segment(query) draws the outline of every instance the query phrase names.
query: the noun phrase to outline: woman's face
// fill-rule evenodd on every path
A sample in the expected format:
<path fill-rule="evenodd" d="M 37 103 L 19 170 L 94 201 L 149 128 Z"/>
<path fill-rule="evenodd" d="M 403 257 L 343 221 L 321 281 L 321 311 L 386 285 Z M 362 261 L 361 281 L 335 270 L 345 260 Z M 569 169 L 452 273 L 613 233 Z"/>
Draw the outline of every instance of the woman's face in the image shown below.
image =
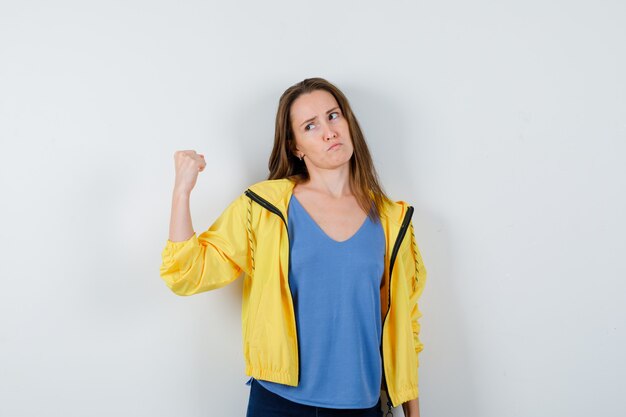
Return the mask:
<path fill-rule="evenodd" d="M 296 157 L 303 156 L 309 173 L 313 172 L 319 169 L 332 169 L 348 163 L 353 153 L 353 147 L 349 131 L 349 126 L 334 96 L 325 90 L 316 90 L 310 93 L 300 95 L 292 104 L 290 111 L 291 122 L 296 144 Z"/>

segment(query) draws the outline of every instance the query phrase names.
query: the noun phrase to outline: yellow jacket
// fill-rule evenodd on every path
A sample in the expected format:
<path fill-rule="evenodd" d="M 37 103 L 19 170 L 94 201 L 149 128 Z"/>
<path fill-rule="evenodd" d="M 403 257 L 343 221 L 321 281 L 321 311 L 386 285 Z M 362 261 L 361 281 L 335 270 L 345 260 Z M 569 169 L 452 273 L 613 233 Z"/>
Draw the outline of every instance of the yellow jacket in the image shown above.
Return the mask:
<path fill-rule="evenodd" d="M 183 242 L 173 242 L 168 239 L 162 254 L 161 277 L 172 291 L 179 295 L 190 295 L 226 286 L 244 272 L 242 307 L 242 336 L 247 375 L 260 379 L 296 386 L 299 381 L 299 363 L 298 342 L 293 302 L 288 280 L 289 242 L 287 227 L 287 208 L 295 183 L 288 179 L 262 181 L 252 185 L 229 205 L 208 230 Z M 415 239 L 411 218 L 414 208 L 402 201 L 386 203 L 381 213 L 381 221 L 386 237 L 385 270 L 380 290 L 382 322 L 381 356 L 383 360 L 382 388 L 386 390 L 393 407 L 418 397 L 418 354 L 424 348 L 418 337 L 420 326 L 418 319 L 421 315 L 417 303 L 425 285 L 426 273 Z"/>

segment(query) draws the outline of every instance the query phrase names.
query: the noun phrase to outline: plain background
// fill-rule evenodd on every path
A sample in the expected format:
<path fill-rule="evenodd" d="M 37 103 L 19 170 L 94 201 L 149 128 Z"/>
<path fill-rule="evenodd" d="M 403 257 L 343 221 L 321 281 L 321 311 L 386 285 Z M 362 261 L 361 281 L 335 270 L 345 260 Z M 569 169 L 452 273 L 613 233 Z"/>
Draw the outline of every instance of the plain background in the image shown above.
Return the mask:
<path fill-rule="evenodd" d="M 0 185 L 2 190 L 0 272 L 0 417 L 77 416 L 244 416 L 247 400 L 240 328 L 241 278 L 225 288 L 191 297 L 177 297 L 159 279 L 160 254 L 167 240 L 175 149 L 194 149 L 205 154 L 208 163 L 191 198 L 195 231 L 205 231 L 227 205 L 249 185 L 266 177 L 278 97 L 287 87 L 307 77 L 321 76 L 338 85 L 348 96 L 364 130 L 385 190 L 392 198 L 412 203 L 416 236 L 429 276 L 420 304 L 424 350 L 420 357 L 420 397 L 422 416 L 529 417 L 625 416 L 624 396 L 626 191 L 626 7 L 624 1 L 316 1 L 211 2 L 207 1 L 2 1 L 0 8 Z"/>

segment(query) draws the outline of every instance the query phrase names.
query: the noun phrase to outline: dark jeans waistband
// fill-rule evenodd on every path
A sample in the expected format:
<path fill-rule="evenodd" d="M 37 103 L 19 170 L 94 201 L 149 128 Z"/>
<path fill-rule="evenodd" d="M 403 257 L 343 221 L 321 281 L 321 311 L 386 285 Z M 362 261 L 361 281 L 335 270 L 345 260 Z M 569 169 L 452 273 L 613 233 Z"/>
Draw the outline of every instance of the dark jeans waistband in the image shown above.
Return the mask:
<path fill-rule="evenodd" d="M 374 407 L 362 409 L 336 409 L 312 406 L 291 401 L 268 390 L 255 380 L 253 379 L 250 386 L 250 394 L 246 417 L 333 417 L 338 416 L 349 417 L 382 417 L 381 402 L 380 398 Z"/>

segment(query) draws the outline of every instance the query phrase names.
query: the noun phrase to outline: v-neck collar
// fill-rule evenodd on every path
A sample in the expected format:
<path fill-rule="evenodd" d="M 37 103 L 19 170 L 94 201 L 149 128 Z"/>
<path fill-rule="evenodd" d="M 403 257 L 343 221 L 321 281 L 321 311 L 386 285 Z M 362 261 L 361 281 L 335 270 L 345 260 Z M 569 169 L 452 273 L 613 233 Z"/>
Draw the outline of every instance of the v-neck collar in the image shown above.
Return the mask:
<path fill-rule="evenodd" d="M 336 240 L 328 235 L 322 228 L 314 219 L 307 210 L 297 198 L 293 192 L 290 198 L 290 202 L 295 202 L 302 210 L 311 223 L 313 223 L 318 230 L 329 240 L 337 244 L 344 244 L 349 242 L 355 238 L 365 227 L 367 222 L 368 222 L 369 216 L 366 216 L 364 220 L 356 231 L 350 237 L 345 240 L 341 241 Z"/>

